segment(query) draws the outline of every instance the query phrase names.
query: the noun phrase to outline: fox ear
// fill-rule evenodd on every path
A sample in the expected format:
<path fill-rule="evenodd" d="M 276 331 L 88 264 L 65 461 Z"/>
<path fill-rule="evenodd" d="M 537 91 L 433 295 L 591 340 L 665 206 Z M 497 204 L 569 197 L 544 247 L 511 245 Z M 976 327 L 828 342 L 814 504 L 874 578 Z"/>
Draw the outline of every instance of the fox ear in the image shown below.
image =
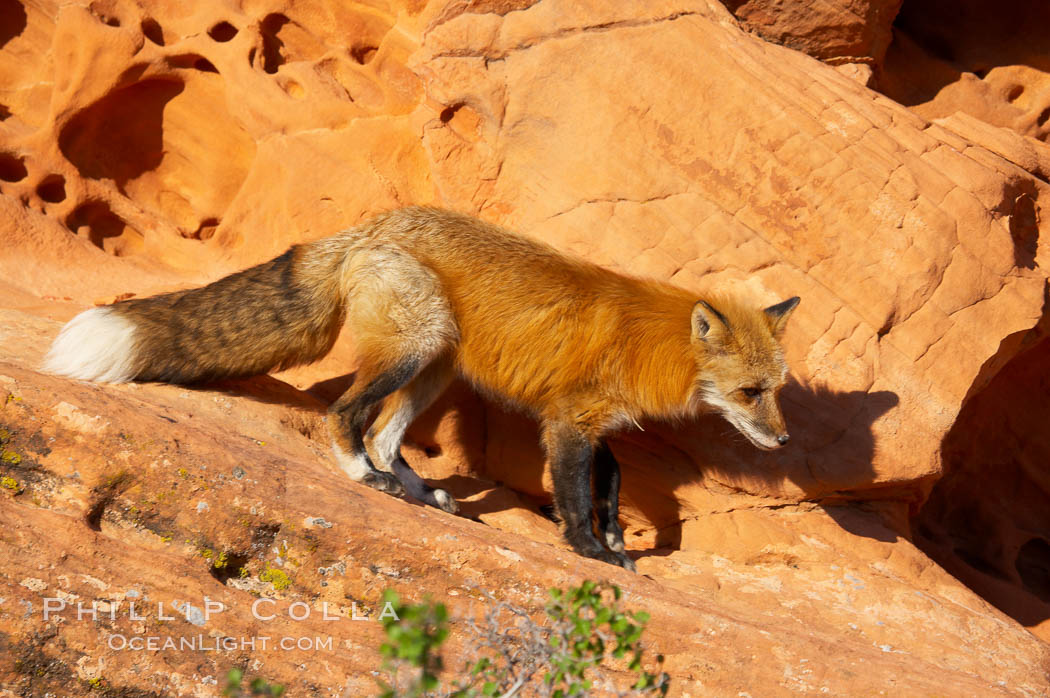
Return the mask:
<path fill-rule="evenodd" d="M 800 297 L 796 296 L 764 309 L 764 311 L 769 320 L 773 334 L 778 335 L 783 331 L 787 320 L 800 301 Z"/>
<path fill-rule="evenodd" d="M 693 306 L 692 315 L 692 339 L 701 341 L 710 342 L 729 332 L 728 322 L 722 314 L 706 301 L 700 300 Z"/>

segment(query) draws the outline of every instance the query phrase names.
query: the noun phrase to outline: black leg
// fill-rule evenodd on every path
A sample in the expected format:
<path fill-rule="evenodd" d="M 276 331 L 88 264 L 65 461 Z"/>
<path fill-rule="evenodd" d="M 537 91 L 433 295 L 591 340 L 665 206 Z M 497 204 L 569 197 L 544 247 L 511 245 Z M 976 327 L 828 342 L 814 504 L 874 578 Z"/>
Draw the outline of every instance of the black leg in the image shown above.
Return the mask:
<path fill-rule="evenodd" d="M 582 555 L 634 570 L 634 563 L 622 553 L 607 549 L 594 535 L 592 516 L 591 475 L 594 450 L 586 438 L 572 427 L 557 425 L 547 425 L 544 436 L 545 444 L 552 467 L 555 505 L 564 527 L 563 532 L 567 540 L 576 552 Z"/>
<path fill-rule="evenodd" d="M 622 529 L 618 521 L 618 504 L 621 474 L 619 465 L 607 444 L 603 440 L 595 451 L 594 462 L 594 476 L 595 510 L 597 515 L 599 534 L 603 535 L 606 545 L 615 552 L 624 552 L 625 546 Z"/>
<path fill-rule="evenodd" d="M 416 372 L 417 363 L 406 362 L 396 369 L 382 372 L 369 378 L 361 386 L 356 383 L 329 408 L 329 425 L 340 466 L 352 479 L 384 492 L 399 496 L 405 491 L 401 481 L 396 474 L 379 471 L 371 461 L 364 444 L 363 429 L 376 403 L 408 382 Z"/>

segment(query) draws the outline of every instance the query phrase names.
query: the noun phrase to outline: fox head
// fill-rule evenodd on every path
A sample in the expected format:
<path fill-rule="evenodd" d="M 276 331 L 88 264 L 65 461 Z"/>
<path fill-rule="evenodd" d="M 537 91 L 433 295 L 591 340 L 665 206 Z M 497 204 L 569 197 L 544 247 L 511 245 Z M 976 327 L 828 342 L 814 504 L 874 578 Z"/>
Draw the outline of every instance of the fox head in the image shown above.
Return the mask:
<path fill-rule="evenodd" d="M 784 447 L 789 438 L 778 402 L 778 394 L 785 382 L 787 371 L 779 341 L 788 318 L 800 300 L 798 296 L 759 311 L 741 308 L 728 301 L 714 301 L 720 308 L 704 300 L 695 303 L 692 314 L 692 342 L 699 368 L 699 398 L 718 412 L 760 449 L 769 450 Z"/>

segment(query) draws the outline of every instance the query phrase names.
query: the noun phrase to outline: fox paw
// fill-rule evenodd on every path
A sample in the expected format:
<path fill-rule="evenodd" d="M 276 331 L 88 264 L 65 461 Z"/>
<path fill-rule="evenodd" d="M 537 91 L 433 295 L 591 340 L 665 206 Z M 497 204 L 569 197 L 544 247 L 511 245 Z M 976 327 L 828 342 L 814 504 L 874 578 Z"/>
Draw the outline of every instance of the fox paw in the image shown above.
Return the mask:
<path fill-rule="evenodd" d="M 617 566 L 618 566 L 633 572 L 637 572 L 635 562 L 627 557 L 624 553 L 605 549 L 604 548 L 586 556 Z"/>
<path fill-rule="evenodd" d="M 397 477 L 390 473 L 379 471 L 375 471 L 366 474 L 361 480 L 362 483 L 379 491 L 387 493 L 399 497 L 404 495 L 404 488 L 401 482 Z"/>
<path fill-rule="evenodd" d="M 616 561 L 611 564 L 616 564 L 631 572 L 637 572 L 637 570 L 635 562 L 624 554 L 620 552 L 615 552 L 611 551 L 616 557 Z"/>
<path fill-rule="evenodd" d="M 432 493 L 433 498 L 437 507 L 450 514 L 456 514 L 459 510 L 458 504 L 451 494 L 442 489 L 434 489 Z"/>

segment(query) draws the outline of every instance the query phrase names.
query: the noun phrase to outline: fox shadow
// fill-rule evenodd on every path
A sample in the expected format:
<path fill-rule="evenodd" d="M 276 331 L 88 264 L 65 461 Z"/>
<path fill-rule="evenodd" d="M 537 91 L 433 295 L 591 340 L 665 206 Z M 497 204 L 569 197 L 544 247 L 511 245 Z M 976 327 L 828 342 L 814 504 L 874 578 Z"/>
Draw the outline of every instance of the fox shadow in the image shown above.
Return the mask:
<path fill-rule="evenodd" d="M 873 424 L 900 403 L 896 393 L 889 391 L 838 391 L 826 386 L 808 386 L 792 381 L 781 391 L 781 406 L 791 434 L 791 443 L 776 451 L 760 451 L 718 414 L 705 414 L 677 423 L 644 422 L 642 428 L 610 436 L 608 442 L 622 469 L 621 495 L 628 532 L 629 548 L 631 534 L 648 542 L 652 550 L 641 554 L 666 554 L 681 547 L 683 522 L 699 514 L 688 506 L 698 487 L 717 492 L 828 502 L 863 499 L 875 476 L 873 464 L 876 448 Z M 448 489 L 458 497 L 471 495 L 494 483 L 513 489 L 544 513 L 551 500 L 546 459 L 540 444 L 539 427 L 532 418 L 486 402 L 480 420 L 457 420 L 457 439 L 473 440 L 481 430 L 483 443 L 475 462 L 470 463 L 471 477 L 457 475 L 431 483 Z M 443 411 L 456 407 L 463 398 L 462 387 L 455 402 L 439 400 L 409 433 L 410 440 L 427 444 L 438 441 L 433 428 Z M 829 507 L 827 511 L 844 529 L 866 537 L 885 538 L 886 530 L 868 525 L 865 517 L 852 516 L 841 507 Z M 498 510 L 507 503 L 505 497 L 495 496 L 471 502 L 465 510 L 472 518 Z"/>
<path fill-rule="evenodd" d="M 327 400 L 324 396 L 307 391 L 300 390 L 292 385 L 270 375 L 259 375 L 250 377 L 225 379 L 199 384 L 182 386 L 186 390 L 220 392 L 231 396 L 245 398 L 265 404 L 280 405 L 296 408 L 324 415 L 331 400 Z"/>
<path fill-rule="evenodd" d="M 610 444 L 620 460 L 624 474 L 623 495 L 653 528 L 647 532 L 654 537 L 656 550 L 681 548 L 682 523 L 701 514 L 687 504 L 698 487 L 712 494 L 738 494 L 799 500 L 848 500 L 870 487 L 875 475 L 873 464 L 876 446 L 872 425 L 900 402 L 897 394 L 890 391 L 838 391 L 826 386 L 806 386 L 792 380 L 781 391 L 780 402 L 791 439 L 786 447 L 773 451 L 761 451 L 718 414 L 703 414 L 679 424 L 644 424 L 645 432 L 632 432 L 610 440 Z M 838 522 L 846 528 L 855 528 L 848 517 Z"/>
<path fill-rule="evenodd" d="M 645 422 L 637 429 L 609 436 L 608 443 L 621 466 L 623 478 L 621 493 L 629 546 L 631 537 L 644 538 L 650 549 L 640 555 L 662 555 L 681 548 L 683 523 L 701 514 L 688 504 L 700 491 L 824 502 L 865 498 L 863 492 L 870 488 L 875 475 L 873 464 L 876 448 L 873 424 L 900 403 L 896 393 L 889 391 L 842 391 L 790 381 L 781 392 L 780 403 L 792 440 L 777 451 L 760 451 L 722 417 L 709 412 L 677 423 Z M 462 505 L 462 513 L 472 519 L 507 508 L 509 488 L 532 511 L 549 516 L 550 482 L 537 422 L 529 417 L 484 400 L 459 380 L 409 427 L 405 443 L 422 457 L 438 457 L 455 441 L 470 472 L 421 471 L 433 486 L 448 489 L 457 499 L 472 498 Z M 353 373 L 316 383 L 304 391 L 268 375 L 200 386 L 263 402 L 291 406 L 323 415 L 328 406 L 353 383 Z M 875 530 L 839 507 L 828 507 L 827 512 L 845 529 L 866 537 L 885 538 L 884 529 Z M 460 418 L 445 420 L 455 410 Z"/>

